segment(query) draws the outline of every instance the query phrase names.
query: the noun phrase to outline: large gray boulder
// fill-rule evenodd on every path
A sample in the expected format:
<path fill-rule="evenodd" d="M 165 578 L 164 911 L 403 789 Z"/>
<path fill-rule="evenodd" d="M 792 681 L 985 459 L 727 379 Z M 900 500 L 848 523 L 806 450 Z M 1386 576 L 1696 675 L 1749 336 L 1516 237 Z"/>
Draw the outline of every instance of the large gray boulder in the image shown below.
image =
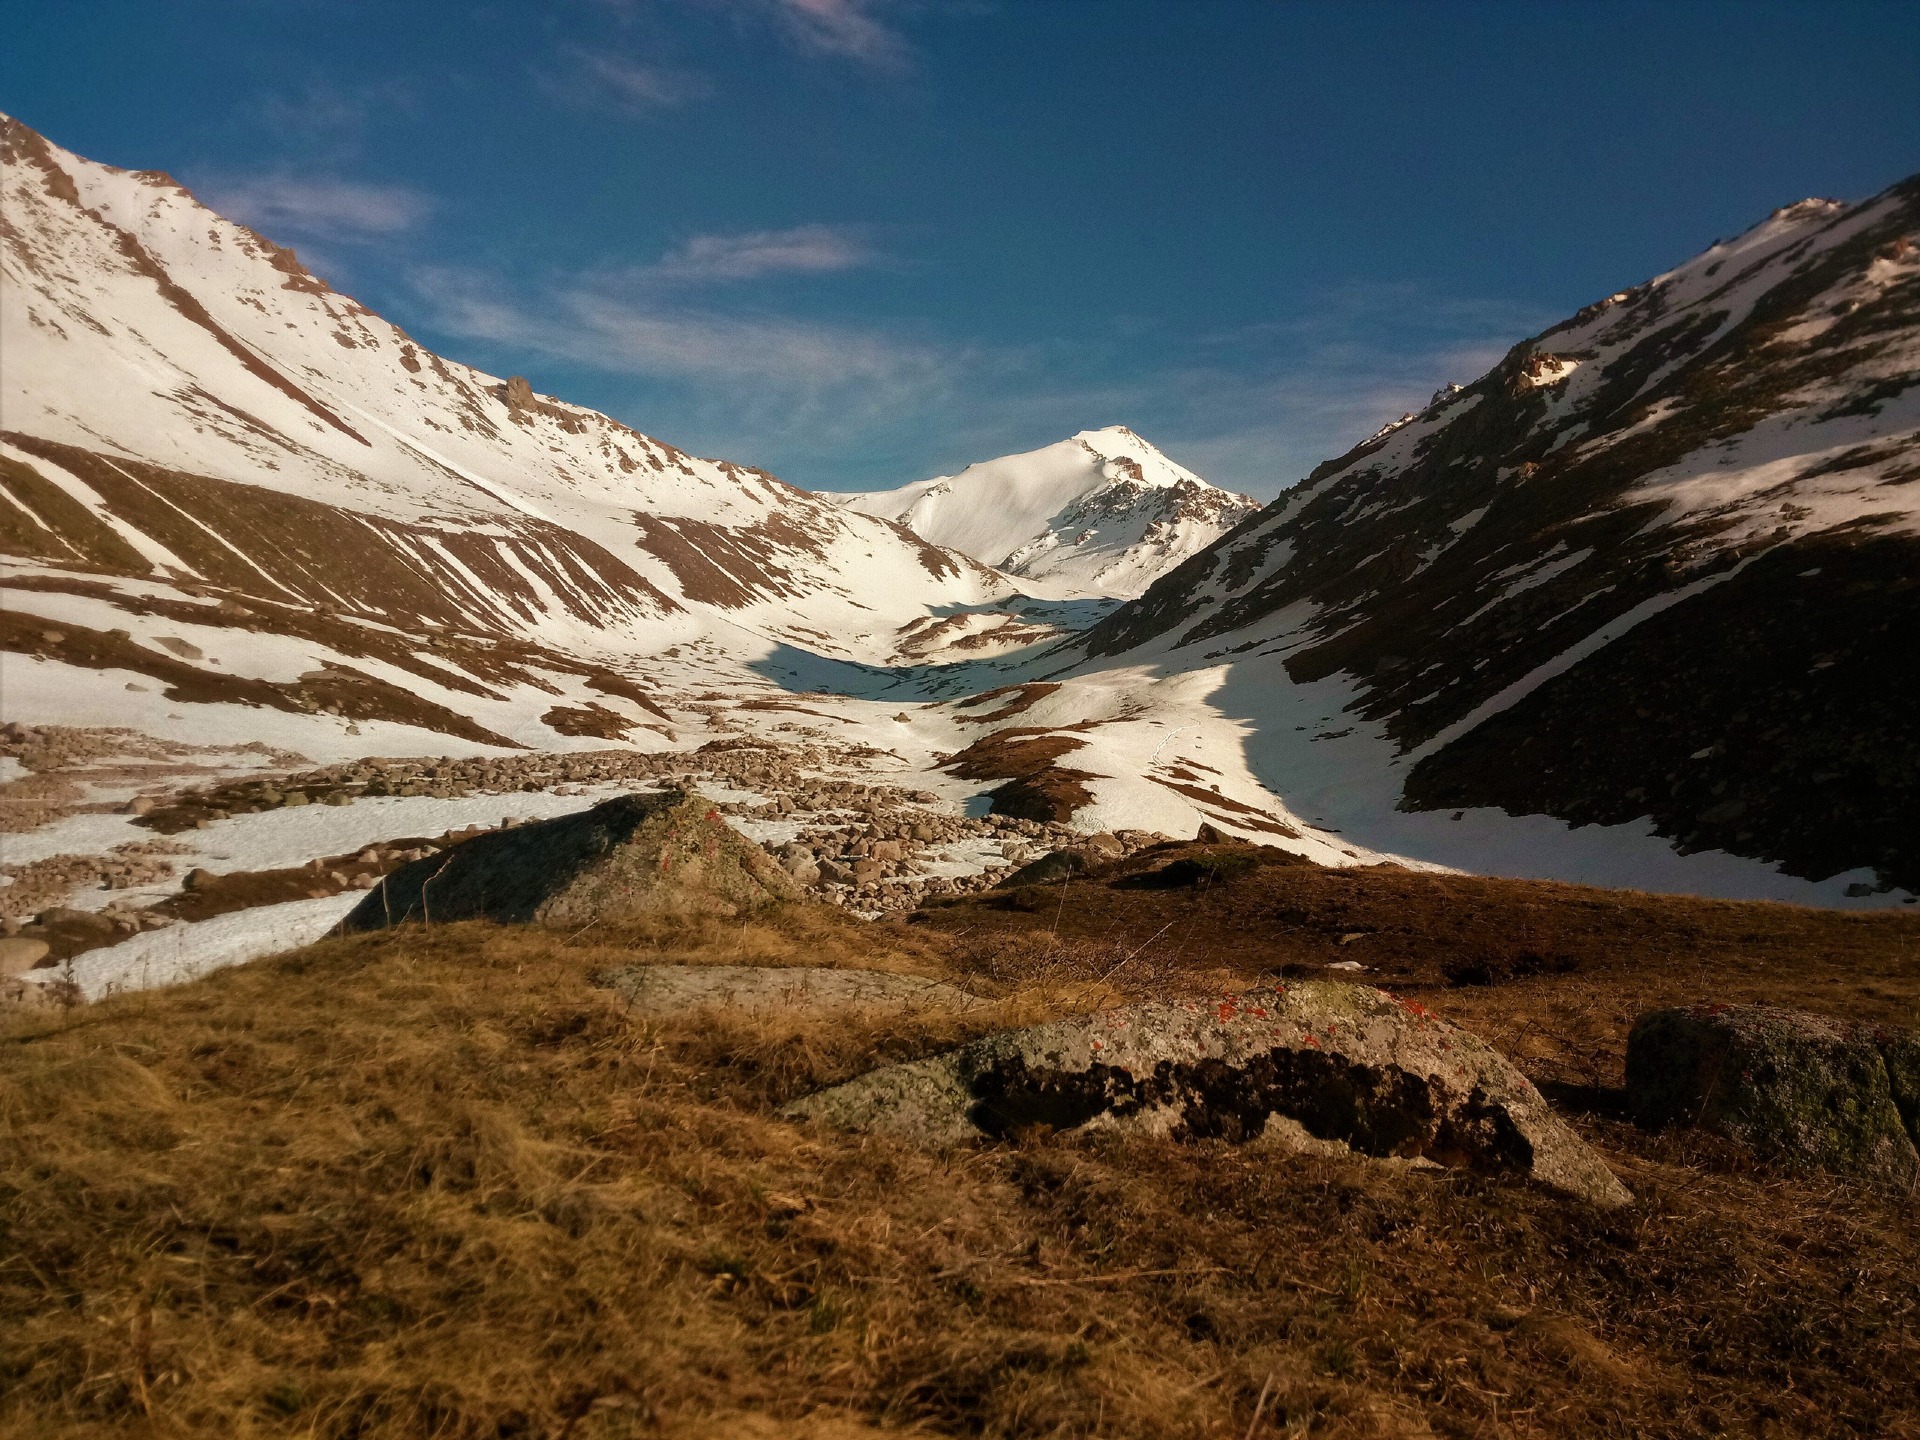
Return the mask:
<path fill-rule="evenodd" d="M 1366 986 L 1316 981 L 1202 1001 L 1143 1004 L 996 1034 L 932 1059 L 887 1067 L 793 1104 L 784 1113 L 794 1118 L 947 1146 L 1042 1125 L 1058 1130 L 1103 1127 L 1164 1133 L 1179 1139 L 1259 1140 L 1285 1148 L 1326 1148 L 1525 1176 L 1602 1205 L 1625 1205 L 1632 1198 L 1601 1160 L 1549 1108 L 1535 1087 L 1493 1048 L 1416 1006 Z"/>
<path fill-rule="evenodd" d="M 729 827 L 711 802 L 695 792 L 674 790 L 617 797 L 583 812 L 480 836 L 392 871 L 342 923 L 346 931 L 371 930 L 409 922 L 441 923 L 477 918 L 568 927 L 635 919 L 665 911 L 731 915 L 800 895 L 798 887 L 760 847 Z"/>
<path fill-rule="evenodd" d="M 1779 1007 L 1704 1005 L 1650 1012 L 1638 1020 L 1629 1036 L 1626 1071 L 1629 1110 L 1638 1125 L 1651 1129 L 1692 1124 L 1736 1140 L 1767 1159 L 1853 1176 L 1904 1191 L 1920 1182 L 1920 1152 L 1914 1143 L 1920 1121 L 1920 1039 Z"/>

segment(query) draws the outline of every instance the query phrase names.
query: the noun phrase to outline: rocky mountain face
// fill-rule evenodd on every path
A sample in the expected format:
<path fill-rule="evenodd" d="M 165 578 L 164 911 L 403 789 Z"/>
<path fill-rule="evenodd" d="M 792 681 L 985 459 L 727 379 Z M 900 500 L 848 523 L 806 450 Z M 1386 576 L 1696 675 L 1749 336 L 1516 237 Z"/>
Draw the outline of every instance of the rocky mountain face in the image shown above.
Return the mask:
<path fill-rule="evenodd" d="M 10 557 L 8 646 L 253 701 L 301 706 L 298 673 L 339 668 L 304 698 L 330 704 L 341 684 L 362 693 L 346 709 L 416 719 L 463 707 L 457 696 L 524 682 L 570 694 L 588 667 L 703 642 L 738 652 L 786 645 L 817 655 L 885 663 L 934 616 L 992 609 L 1017 587 L 970 558 L 731 462 L 699 459 L 593 412 L 441 358 L 306 271 L 291 253 L 208 210 L 165 174 L 127 172 L 72 156 L 18 122 L 0 117 L 4 169 L 4 425 L 0 438 L 0 550 Z M 188 655 L 156 653 L 143 637 L 156 613 L 163 628 L 209 621 L 309 644 L 324 629 L 332 658 L 296 664 L 288 675 L 213 673 Z M 493 673 L 475 655 L 503 644 L 561 677 Z M 976 651 L 1058 632 L 1003 614 Z M 611 708 L 637 724 L 651 718 L 631 700 L 598 695 L 560 709 Z M 446 634 L 437 663 L 400 641 Z"/>
<path fill-rule="evenodd" d="M 1096 627 L 1084 641 L 1096 669 L 1153 655 L 1161 666 L 1222 665 L 1297 687 L 1337 679 L 1350 686 L 1349 724 L 1372 722 L 1392 743 L 1403 811 L 1486 807 L 1608 825 L 1646 817 L 1684 853 L 1709 849 L 1778 862 L 1788 874 L 1817 878 L 1864 868 L 1854 891 L 1920 886 L 1920 654 L 1913 645 L 1920 610 L 1920 176 L 1859 205 L 1804 200 L 1652 281 L 1602 300 L 1511 351 L 1497 367 L 1339 457 Z"/>
<path fill-rule="evenodd" d="M 1042 449 L 970 465 L 961 472 L 885 491 L 825 496 L 853 510 L 898 522 L 933 543 L 954 549 L 1012 575 L 1036 582 L 1052 597 L 1132 597 L 1259 509 L 1251 498 L 1210 485 L 1125 427 L 1091 430 Z"/>

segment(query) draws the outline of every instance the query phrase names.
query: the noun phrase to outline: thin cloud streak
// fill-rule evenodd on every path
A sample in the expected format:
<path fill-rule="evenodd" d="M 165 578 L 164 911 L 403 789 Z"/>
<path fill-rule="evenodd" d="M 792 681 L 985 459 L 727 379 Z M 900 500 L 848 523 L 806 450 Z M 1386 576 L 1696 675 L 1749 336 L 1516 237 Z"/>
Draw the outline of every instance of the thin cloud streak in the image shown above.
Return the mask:
<path fill-rule="evenodd" d="M 803 48 L 822 54 L 844 58 L 879 69 L 898 70 L 908 65 L 911 53 L 903 37 L 874 17 L 881 6 L 872 0 L 772 0 L 786 26 Z"/>
<path fill-rule="evenodd" d="M 694 236 L 638 274 L 657 279 L 690 283 L 747 280 L 782 274 L 822 274 L 861 268 L 879 258 L 855 230 L 845 227 L 810 225 L 781 230 Z"/>
<path fill-rule="evenodd" d="M 644 293 L 620 288 L 603 276 L 562 277 L 530 297 L 515 294 L 490 275 L 467 271 L 416 271 L 413 284 L 427 304 L 434 330 L 518 354 L 534 354 L 665 389 L 696 428 L 747 448 L 735 456 L 749 459 L 770 449 L 803 448 L 823 455 L 868 443 L 883 429 L 904 419 L 925 424 L 952 406 L 972 365 L 968 354 L 879 330 L 808 322 L 774 315 L 725 314 L 693 307 L 656 304 Z"/>
<path fill-rule="evenodd" d="M 630 115 L 668 110 L 712 95 L 714 87 L 705 75 L 569 45 L 560 50 L 560 65 L 550 64 L 535 73 L 542 88 L 555 98 Z"/>
<path fill-rule="evenodd" d="M 247 176 L 213 177 L 200 185 L 206 204 L 267 234 L 281 233 L 337 241 L 353 241 L 389 237 L 411 230 L 425 222 L 436 208 L 433 198 L 410 187 L 363 182 L 343 178 L 286 173 Z"/>

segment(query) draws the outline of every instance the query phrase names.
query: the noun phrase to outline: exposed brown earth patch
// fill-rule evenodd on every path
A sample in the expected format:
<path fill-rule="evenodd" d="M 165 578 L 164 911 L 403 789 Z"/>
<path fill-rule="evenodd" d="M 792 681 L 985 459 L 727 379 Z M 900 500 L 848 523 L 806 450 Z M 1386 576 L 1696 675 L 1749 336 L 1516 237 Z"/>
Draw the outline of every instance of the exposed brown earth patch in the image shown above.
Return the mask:
<path fill-rule="evenodd" d="M 314 713 L 323 709 L 349 720 L 386 720 L 505 748 L 523 748 L 516 742 L 491 732 L 470 719 L 389 682 L 342 667 L 309 674 L 294 682 L 274 682 L 214 672 L 150 650 L 123 635 L 48 620 L 20 610 L 0 611 L 0 649 L 58 660 L 82 668 L 128 670 L 148 676 L 165 685 L 165 699 L 181 703 L 232 703 L 266 707 L 292 713 Z"/>
<path fill-rule="evenodd" d="M 1024 712 L 1043 699 L 1062 688 L 1058 682 L 1033 682 L 1026 684 L 1000 687 L 969 697 L 960 708 L 970 709 L 997 699 L 1005 698 L 1005 703 L 998 708 L 983 714 L 961 714 L 956 709 L 955 720 L 966 724 L 988 724 L 1002 721 Z"/>
<path fill-rule="evenodd" d="M 604 668 L 591 668 L 582 673 L 588 687 L 601 693 L 629 700 L 663 721 L 670 721 L 671 717 L 647 691 L 635 683 Z"/>
<path fill-rule="evenodd" d="M 1288 838 L 1299 838 L 1299 831 L 1276 820 L 1269 814 L 1245 803 L 1197 784 L 1150 774 L 1149 779 L 1215 813 L 1215 818 L 1237 827 Z"/>
<path fill-rule="evenodd" d="M 849 723 L 845 717 L 801 705 L 775 699 L 748 699 L 740 702 L 736 708 L 753 711 L 798 713 L 842 723 Z"/>
<path fill-rule="evenodd" d="M 664 517 L 635 512 L 636 544 L 669 566 L 687 599 L 735 609 L 772 596 L 795 596 L 802 593 L 791 571 L 779 562 L 796 551 L 822 559 L 825 553 L 820 540 L 777 512 L 756 526 L 725 526 L 683 517 Z"/>
<path fill-rule="evenodd" d="M 882 519 L 882 523 L 886 524 L 904 541 L 912 546 L 919 561 L 929 574 L 936 579 L 959 575 L 961 571 L 955 555 L 928 542 L 907 526 L 896 521 Z"/>
<path fill-rule="evenodd" d="M 591 702 L 583 707 L 554 706 L 541 716 L 542 722 L 560 734 L 624 741 L 634 722 L 596 703 Z"/>
<path fill-rule="evenodd" d="M 1075 811 L 1093 801 L 1093 795 L 1084 782 L 1096 778 L 1092 773 L 1058 765 L 1057 760 L 1085 746 L 1083 739 L 1049 730 L 1015 728 L 982 737 L 948 760 L 941 766 L 964 779 L 1005 779 L 1006 783 L 992 791 L 992 812 L 1040 822 L 1069 820 Z"/>
<path fill-rule="evenodd" d="M 152 566 L 119 535 L 32 466 L 0 454 L 0 483 L 15 504 L 0 504 L 0 552 L 115 573 L 146 575 Z"/>
<path fill-rule="evenodd" d="M 0 432 L 9 443 L 78 476 L 100 495 L 115 517 L 164 545 L 214 586 L 269 603 L 290 604 L 469 629 L 502 629 L 502 605 L 526 620 L 536 619 L 550 602 L 526 572 L 538 576 L 571 614 L 587 623 L 601 623 L 610 609 L 659 614 L 679 609 L 676 603 L 601 546 L 558 526 L 521 516 L 479 529 L 431 529 L 356 513 L 263 487 L 200 476 L 13 432 Z M 147 575 L 152 567 L 108 546 L 99 521 L 70 502 L 68 508 L 41 517 L 51 526 L 73 523 L 73 533 L 59 532 L 75 549 L 104 557 L 106 568 Z M 23 553 L 38 554 L 45 544 L 26 532 L 20 542 Z M 34 495 L 54 487 L 42 477 Z"/>

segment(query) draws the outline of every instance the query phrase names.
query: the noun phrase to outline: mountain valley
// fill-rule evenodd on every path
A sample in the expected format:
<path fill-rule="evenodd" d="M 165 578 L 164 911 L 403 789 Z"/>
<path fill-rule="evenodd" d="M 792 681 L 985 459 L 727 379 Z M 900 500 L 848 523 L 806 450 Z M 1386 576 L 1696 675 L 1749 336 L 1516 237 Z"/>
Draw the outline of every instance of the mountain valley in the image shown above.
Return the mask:
<path fill-rule="evenodd" d="M 79 915 L 169 900 L 186 870 L 240 874 L 572 807 L 641 776 L 699 779 L 828 898 L 873 915 L 993 881 L 1074 836 L 1120 835 L 1123 851 L 1208 826 L 1336 867 L 1391 865 L 1858 907 L 1910 904 L 1916 888 L 1912 622 L 1920 368 L 1920 190 L 1910 181 L 1860 205 L 1805 201 L 1657 279 L 1588 307 L 1256 509 L 1117 426 L 886 493 L 809 494 L 746 465 L 697 458 L 600 415 L 441 358 L 306 271 L 291 253 L 207 210 L 169 178 L 86 162 L 9 119 L 0 541 L 5 557 L 4 823 L 18 928 L 53 897 Z M 179 853 L 129 889 L 88 885 L 153 842 L 152 811 L 192 817 Z M 308 810 L 220 798 L 234 785 L 335 801 Z"/>

